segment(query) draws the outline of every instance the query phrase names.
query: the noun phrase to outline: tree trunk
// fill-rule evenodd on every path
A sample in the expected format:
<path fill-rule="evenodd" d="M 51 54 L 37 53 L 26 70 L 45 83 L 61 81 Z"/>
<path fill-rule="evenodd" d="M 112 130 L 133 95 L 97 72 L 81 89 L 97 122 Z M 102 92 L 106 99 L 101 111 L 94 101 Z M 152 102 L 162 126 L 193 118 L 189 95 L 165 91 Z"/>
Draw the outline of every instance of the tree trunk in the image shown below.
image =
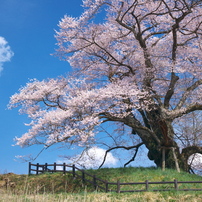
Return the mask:
<path fill-rule="evenodd" d="M 165 168 L 176 169 L 179 173 L 180 168 L 181 170 L 185 170 L 187 171 L 188 166 L 187 161 L 184 161 L 179 151 L 179 148 L 173 140 L 173 142 L 176 146 L 171 147 L 159 146 L 155 145 L 150 139 L 149 141 L 145 142 L 145 144 L 148 150 L 148 157 L 151 161 L 152 159 L 158 168 L 159 167 L 163 169 L 163 166 L 165 166 Z"/>
<path fill-rule="evenodd" d="M 183 157 L 183 155 L 181 154 L 178 146 L 174 139 L 174 131 L 172 126 L 172 122 L 169 122 L 159 118 L 159 116 L 158 111 L 148 113 L 147 116 L 150 119 L 147 119 L 147 127 L 151 132 L 150 134 L 148 131 L 135 128 L 133 129 L 139 136 L 149 151 L 148 152 L 148 158 L 153 161 L 154 161 L 157 167 L 163 168 L 164 165 L 166 167 L 164 168 L 169 168 L 174 169 L 188 171 L 188 169 L 187 158 Z M 152 137 L 151 133 L 155 133 L 155 136 L 159 141 Z M 165 161 L 164 162 L 163 156 L 165 157 Z"/>

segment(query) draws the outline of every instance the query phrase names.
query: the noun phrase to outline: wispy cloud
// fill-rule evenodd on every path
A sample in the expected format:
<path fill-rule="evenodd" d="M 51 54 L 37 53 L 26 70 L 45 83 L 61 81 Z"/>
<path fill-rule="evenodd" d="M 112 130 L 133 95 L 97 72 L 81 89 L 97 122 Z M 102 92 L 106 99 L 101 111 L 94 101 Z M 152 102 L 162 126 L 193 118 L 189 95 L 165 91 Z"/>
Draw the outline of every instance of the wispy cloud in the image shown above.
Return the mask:
<path fill-rule="evenodd" d="M 14 54 L 9 45 L 8 46 L 8 42 L 4 39 L 6 38 L 0 36 L 0 75 L 3 69 L 3 65 L 5 61 L 6 62 L 10 61 L 10 60 Z"/>

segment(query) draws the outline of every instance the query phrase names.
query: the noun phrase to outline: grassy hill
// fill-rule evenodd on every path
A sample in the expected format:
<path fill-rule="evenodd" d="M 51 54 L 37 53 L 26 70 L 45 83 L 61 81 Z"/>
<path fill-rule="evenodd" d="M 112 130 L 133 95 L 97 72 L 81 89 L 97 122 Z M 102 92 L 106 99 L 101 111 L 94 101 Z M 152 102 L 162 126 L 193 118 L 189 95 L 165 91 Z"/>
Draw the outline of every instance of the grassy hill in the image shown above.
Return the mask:
<path fill-rule="evenodd" d="M 6 174 L 0 176 L 0 183 L 4 181 L 5 178 L 9 179 L 9 183 L 14 185 L 13 187 L 9 186 L 0 188 L 0 193 L 2 197 L 0 201 L 21 201 L 94 201 L 144 201 L 168 201 L 202 201 L 202 191 L 192 192 L 177 191 L 167 192 L 155 192 L 133 193 L 123 193 L 119 194 L 110 192 L 108 193 L 101 192 L 99 189 L 95 191 L 93 186 L 88 183 L 84 183 L 78 178 L 73 179 L 72 175 L 68 173 L 64 175 L 61 173 L 55 173 L 51 174 L 49 173 L 37 175 L 17 175 L 10 173 Z M 185 173 L 183 172 L 179 173 L 174 170 L 168 170 L 164 171 L 154 168 L 137 168 L 129 167 L 127 168 L 105 168 L 97 170 L 86 170 L 90 175 L 95 175 L 101 179 L 116 183 L 119 179 L 120 183 L 127 182 L 145 182 L 145 180 L 153 181 L 173 181 L 175 178 L 179 181 L 202 181 L 202 176 Z M 202 188 L 202 184 L 191 184 L 189 185 L 180 185 L 180 188 Z M 174 186 L 173 185 L 166 184 L 168 185 L 151 185 L 151 188 L 164 189 Z M 134 189 L 134 185 L 133 185 L 124 186 L 124 190 L 130 189 L 128 190 Z M 144 185 L 135 185 L 139 189 L 144 189 Z M 111 186 L 112 190 L 117 188 Z"/>

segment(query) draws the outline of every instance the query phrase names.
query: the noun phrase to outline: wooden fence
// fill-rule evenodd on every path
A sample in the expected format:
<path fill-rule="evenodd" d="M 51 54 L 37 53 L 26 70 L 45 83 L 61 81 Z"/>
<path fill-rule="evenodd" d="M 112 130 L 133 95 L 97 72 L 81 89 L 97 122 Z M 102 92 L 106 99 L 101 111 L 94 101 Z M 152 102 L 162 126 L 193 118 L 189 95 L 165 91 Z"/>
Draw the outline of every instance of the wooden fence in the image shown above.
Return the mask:
<path fill-rule="evenodd" d="M 89 183 L 93 186 L 95 190 L 102 190 L 106 192 L 115 192 L 119 193 L 130 192 L 135 192 L 156 191 L 202 191 L 202 181 L 179 181 L 176 179 L 173 181 L 149 182 L 151 181 L 146 180 L 145 182 L 140 182 L 122 183 L 118 180 L 117 182 L 110 182 L 101 179 L 84 171 L 85 170 L 77 168 L 75 165 L 70 166 L 64 163 L 62 164 L 55 164 L 57 163 L 49 164 L 45 163 L 44 165 L 38 164 L 40 163 L 35 164 L 29 163 L 29 175 L 34 174 L 40 174 L 49 172 L 53 173 L 56 172 L 60 172 L 64 174 L 68 173 L 72 174 L 73 178 L 77 178 L 76 177 L 81 179 L 83 183 Z M 183 184 L 193 184 L 195 188 L 188 188 L 182 187 Z M 163 189 L 154 188 L 153 189 L 151 185 L 163 185 Z M 134 186 L 139 187 L 141 188 L 135 189 L 133 188 Z M 123 189 L 123 187 L 127 187 L 127 189 Z M 131 186 L 133 189 L 130 190 Z"/>

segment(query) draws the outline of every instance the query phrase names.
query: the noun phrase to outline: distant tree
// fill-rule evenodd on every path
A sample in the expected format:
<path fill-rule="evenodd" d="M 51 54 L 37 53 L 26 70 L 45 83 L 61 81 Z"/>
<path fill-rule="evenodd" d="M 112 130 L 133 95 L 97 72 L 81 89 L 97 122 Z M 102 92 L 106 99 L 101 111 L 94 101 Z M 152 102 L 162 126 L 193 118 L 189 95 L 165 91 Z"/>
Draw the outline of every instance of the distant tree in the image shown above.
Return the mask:
<path fill-rule="evenodd" d="M 202 147 L 197 143 L 181 146 L 175 135 L 174 121 L 184 117 L 192 112 L 202 110 L 202 0 L 128 0 L 124 1 L 116 0 L 84 0 L 83 5 L 85 9 L 82 15 L 77 18 L 66 16 L 59 23 L 60 30 L 56 34 L 58 45 L 57 55 L 62 59 L 67 60 L 74 69 L 71 76 L 40 81 L 36 80 L 31 81 L 16 94 L 11 97 L 10 107 L 21 107 L 20 112 L 25 113 L 32 119 L 29 131 L 17 140 L 17 145 L 24 146 L 30 146 L 36 144 L 41 144 L 47 147 L 57 143 L 68 145 L 88 146 L 94 143 L 95 138 L 100 126 L 104 127 L 107 122 L 114 123 L 118 128 L 121 124 L 131 129 L 131 137 L 137 139 L 137 144 L 127 145 L 132 141 L 122 141 L 123 145 L 115 145 L 111 148 L 138 149 L 143 143 L 148 150 L 148 158 L 154 161 L 158 167 L 163 166 L 162 151 L 165 151 L 165 164 L 167 168 L 175 168 L 177 162 L 182 170 L 188 170 L 188 157 L 195 153 L 202 153 Z"/>
<path fill-rule="evenodd" d="M 180 148 L 184 148 L 192 146 L 202 146 L 202 125 L 201 121 L 202 119 L 202 115 L 201 111 L 195 111 L 177 119 L 174 121 L 175 135 L 175 140 L 177 141 L 178 145 Z M 193 153 L 188 159 L 189 171 L 193 173 L 201 173 L 202 169 L 202 154 L 197 153 Z"/>
<path fill-rule="evenodd" d="M 196 146 L 202 146 L 202 114 L 200 111 L 190 113 L 180 118 L 175 120 L 174 122 L 175 134 L 175 138 L 177 142 L 178 140 L 178 145 L 182 148 L 183 148 L 195 145 Z"/>

